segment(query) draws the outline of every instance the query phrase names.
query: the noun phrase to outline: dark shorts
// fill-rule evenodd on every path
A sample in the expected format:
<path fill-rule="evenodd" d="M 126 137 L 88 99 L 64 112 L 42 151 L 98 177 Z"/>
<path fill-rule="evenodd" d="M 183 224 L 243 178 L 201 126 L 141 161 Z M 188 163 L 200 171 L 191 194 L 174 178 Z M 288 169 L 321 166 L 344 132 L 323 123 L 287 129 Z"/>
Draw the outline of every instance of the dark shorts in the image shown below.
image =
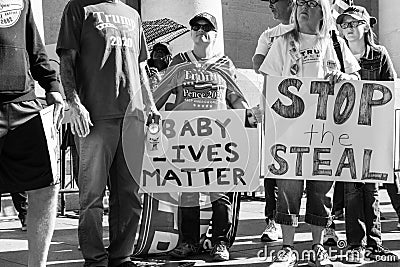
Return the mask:
<path fill-rule="evenodd" d="M 0 193 L 9 192 L 20 192 L 43 188 L 52 185 L 56 183 L 53 178 L 47 144 L 39 113 L 42 108 L 41 104 L 36 100 L 22 102 L 16 103 L 0 104 Z"/>

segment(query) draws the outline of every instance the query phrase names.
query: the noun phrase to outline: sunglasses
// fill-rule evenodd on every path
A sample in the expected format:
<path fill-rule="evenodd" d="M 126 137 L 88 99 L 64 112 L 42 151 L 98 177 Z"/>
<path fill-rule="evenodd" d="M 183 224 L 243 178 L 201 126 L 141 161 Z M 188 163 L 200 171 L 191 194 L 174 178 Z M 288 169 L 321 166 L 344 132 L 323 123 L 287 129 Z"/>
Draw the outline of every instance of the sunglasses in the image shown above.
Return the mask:
<path fill-rule="evenodd" d="M 340 27 L 343 29 L 351 28 L 355 28 L 359 26 L 360 25 L 365 24 L 366 22 L 362 20 L 358 20 L 358 21 L 345 22 L 340 24 Z"/>
<path fill-rule="evenodd" d="M 302 6 L 306 5 L 310 8 L 314 8 L 318 6 L 319 5 L 320 5 L 317 1 L 311 0 L 307 1 L 305 0 L 297 0 L 296 3 L 297 6 Z"/>
<path fill-rule="evenodd" d="M 202 29 L 206 32 L 215 31 L 214 27 L 212 25 L 208 24 L 194 24 L 191 28 L 192 30 L 197 31 L 201 29 Z"/>

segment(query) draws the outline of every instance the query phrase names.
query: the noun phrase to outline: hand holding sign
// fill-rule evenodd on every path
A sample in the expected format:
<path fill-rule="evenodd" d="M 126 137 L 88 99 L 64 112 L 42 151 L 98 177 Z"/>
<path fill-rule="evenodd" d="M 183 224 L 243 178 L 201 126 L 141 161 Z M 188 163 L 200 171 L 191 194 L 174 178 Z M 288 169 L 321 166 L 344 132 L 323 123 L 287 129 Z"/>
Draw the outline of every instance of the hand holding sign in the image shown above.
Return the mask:
<path fill-rule="evenodd" d="M 338 70 L 334 70 L 326 74 L 325 79 L 329 81 L 330 85 L 333 85 L 341 81 L 348 80 L 357 80 L 360 78 L 356 75 L 358 74 L 350 74 L 344 73 Z"/>
<path fill-rule="evenodd" d="M 262 123 L 263 119 L 264 111 L 261 107 L 260 109 L 260 105 L 256 105 L 258 106 L 253 107 L 250 109 L 246 110 L 246 114 L 250 125 L 254 126 L 258 123 Z"/>

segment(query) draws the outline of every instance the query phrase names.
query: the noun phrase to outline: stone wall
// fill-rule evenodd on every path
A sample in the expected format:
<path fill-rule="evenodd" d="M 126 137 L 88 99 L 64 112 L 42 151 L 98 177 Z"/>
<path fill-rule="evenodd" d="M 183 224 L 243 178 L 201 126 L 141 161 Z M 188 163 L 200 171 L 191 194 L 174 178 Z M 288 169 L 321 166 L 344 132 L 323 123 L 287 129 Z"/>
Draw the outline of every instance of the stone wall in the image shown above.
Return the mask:
<path fill-rule="evenodd" d="M 224 33 L 225 53 L 234 61 L 236 66 L 240 68 L 251 68 L 252 66 L 251 59 L 255 50 L 259 36 L 267 27 L 271 27 L 278 24 L 273 18 L 272 14 L 268 6 L 268 2 L 264 2 L 259 0 L 222 0 L 222 5 L 224 24 Z"/>
<path fill-rule="evenodd" d="M 260 0 L 222 0 L 222 9 L 224 25 L 224 41 L 225 53 L 232 58 L 238 68 L 251 68 L 251 58 L 255 50 L 259 36 L 266 28 L 275 26 L 279 23 L 274 20 L 269 8 L 268 3 Z M 400 50 L 396 49 L 400 39 L 400 22 L 394 19 L 400 11 L 400 4 L 392 0 L 354 0 L 356 4 L 365 6 L 369 11 L 371 15 L 378 18 L 378 24 L 374 29 L 380 39 L 379 42 L 387 47 L 393 60 L 398 73 L 400 72 Z M 51 44 L 56 43 L 59 29 L 62 12 L 68 0 L 43 0 L 44 25 L 46 44 Z M 126 0 L 126 3 L 136 8 L 140 7 L 140 0 Z"/>
<path fill-rule="evenodd" d="M 400 20 L 397 19 L 400 13 L 400 2 L 391 0 L 379 0 L 379 14 L 378 23 L 380 27 L 380 43 L 384 45 L 389 52 L 397 73 L 399 76 L 400 72 L 400 51 L 399 47 L 400 41 Z"/>

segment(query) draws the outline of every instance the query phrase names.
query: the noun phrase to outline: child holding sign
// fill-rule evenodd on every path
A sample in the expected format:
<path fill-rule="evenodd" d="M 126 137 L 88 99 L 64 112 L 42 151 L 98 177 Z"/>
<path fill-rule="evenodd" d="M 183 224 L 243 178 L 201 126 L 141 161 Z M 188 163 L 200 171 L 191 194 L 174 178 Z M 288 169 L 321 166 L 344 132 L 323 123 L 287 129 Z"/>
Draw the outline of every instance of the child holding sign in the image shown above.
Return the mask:
<path fill-rule="evenodd" d="M 176 96 L 173 110 L 225 110 L 231 108 L 244 109 L 248 107 L 243 95 L 235 82 L 235 68 L 231 60 L 226 56 L 217 53 L 214 48 L 218 30 L 216 18 L 211 14 L 204 12 L 193 17 L 189 23 L 191 27 L 191 36 L 194 45 L 193 49 L 184 53 L 180 53 L 173 58 L 171 64 L 159 86 L 153 94 L 158 109 L 162 108 L 172 93 Z M 180 228 L 182 242 L 169 254 L 177 258 L 182 258 L 199 253 L 200 220 L 199 193 L 182 192 L 180 202 L 182 218 Z M 210 197 L 212 204 L 212 242 L 213 248 L 211 252 L 214 261 L 224 261 L 229 260 L 229 236 L 231 231 L 232 207 L 228 194 L 223 192 L 211 192 Z M 248 118 L 255 118 L 248 109 Z"/>
<path fill-rule="evenodd" d="M 382 245 L 378 188 L 378 184 L 374 183 L 345 183 L 345 208 L 346 236 L 349 247 L 347 261 L 351 263 L 361 263 L 366 258 L 373 260 L 378 260 L 399 261 L 398 256 L 394 254 Z M 376 18 L 370 16 L 365 8 L 360 6 L 351 6 L 338 17 L 336 21 L 340 26 L 351 51 L 357 59 L 361 67 L 360 73 L 361 79 L 370 80 L 393 81 L 396 76 L 394 68 L 386 48 L 374 43 L 374 34 L 372 29 L 373 25 L 377 22 Z"/>

